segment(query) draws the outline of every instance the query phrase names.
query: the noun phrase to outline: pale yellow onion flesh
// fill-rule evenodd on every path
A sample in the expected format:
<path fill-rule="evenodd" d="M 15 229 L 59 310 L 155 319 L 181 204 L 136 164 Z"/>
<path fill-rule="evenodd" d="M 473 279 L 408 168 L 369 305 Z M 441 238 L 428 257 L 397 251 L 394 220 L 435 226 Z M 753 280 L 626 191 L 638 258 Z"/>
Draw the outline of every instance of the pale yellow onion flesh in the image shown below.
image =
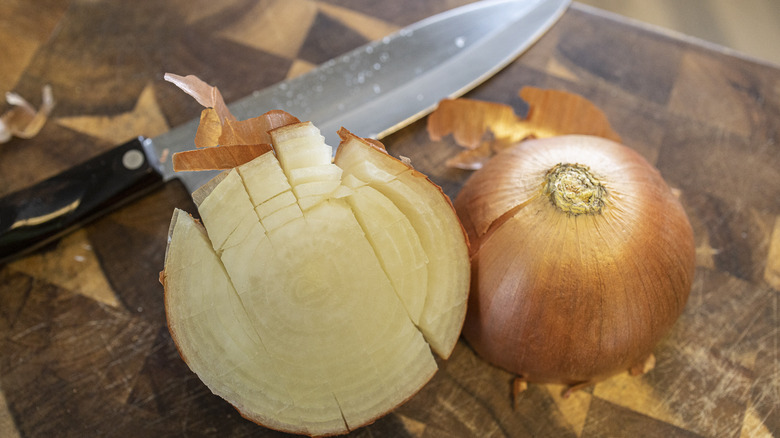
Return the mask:
<path fill-rule="evenodd" d="M 361 139 L 345 133 L 335 161 L 317 129 L 309 123 L 298 123 L 270 131 L 275 150 L 226 172 L 195 194 L 203 226 L 181 210 L 174 214 L 162 280 L 166 291 L 166 310 L 171 334 L 186 362 L 213 392 L 229 401 L 248 419 L 277 430 L 312 435 L 327 435 L 347 432 L 377 419 L 415 394 L 432 376 L 437 368 L 432 351 L 446 359 L 457 341 L 465 315 L 470 271 L 466 236 L 447 197 L 424 176 Z"/>
<path fill-rule="evenodd" d="M 694 244 L 691 226 L 679 201 L 656 170 L 635 151 L 611 141 L 592 136 L 565 136 L 526 141 L 497 155 L 467 181 L 454 203 L 472 244 L 472 289 L 463 336 L 483 358 L 532 382 L 554 382 L 572 385 L 594 382 L 643 363 L 683 310 L 692 284 L 694 268 Z M 578 164 L 589 169 L 607 190 L 600 214 L 566 214 L 543 192 L 547 172 L 560 163 Z"/>

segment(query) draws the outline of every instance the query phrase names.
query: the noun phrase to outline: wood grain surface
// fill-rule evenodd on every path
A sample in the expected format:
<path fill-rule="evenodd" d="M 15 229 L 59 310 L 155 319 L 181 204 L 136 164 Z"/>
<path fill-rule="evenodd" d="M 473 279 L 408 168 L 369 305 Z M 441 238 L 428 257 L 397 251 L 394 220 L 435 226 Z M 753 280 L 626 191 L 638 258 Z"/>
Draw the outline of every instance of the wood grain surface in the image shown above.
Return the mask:
<path fill-rule="evenodd" d="M 620 375 L 564 399 L 559 385 L 531 385 L 512 409 L 511 375 L 482 362 L 463 341 L 429 384 L 400 409 L 352 435 L 366 437 L 636 437 L 780 437 L 779 300 L 780 291 L 780 70 L 695 41 L 670 35 L 575 4 L 555 27 L 517 61 L 471 93 L 469 97 L 508 103 L 523 112 L 518 90 L 527 85 L 577 92 L 600 106 L 625 143 L 656 164 L 669 184 L 678 189 L 694 228 L 697 245 L 697 273 L 686 311 L 656 350 L 657 368 L 642 377 Z M 38 106 L 42 86 L 51 84 L 57 105 L 38 137 L 0 144 L 0 195 L 22 188 L 138 135 L 154 136 L 199 115 L 199 105 L 161 79 L 164 72 L 194 74 L 219 87 L 228 102 L 291 76 L 427 16 L 463 4 L 468 0 L 312 0 L 208 1 L 5 0 L 0 5 L 0 91 L 15 91 Z M 284 436 L 243 420 L 226 402 L 211 394 L 181 360 L 166 329 L 158 274 L 162 267 L 168 225 L 174 207 L 196 211 L 183 186 L 173 183 L 95 222 L 28 257 L 0 267 L 0 437 L 170 436 L 269 437 Z M 442 165 L 456 151 L 451 143 L 429 141 L 422 120 L 384 140 L 391 154 L 409 157 L 453 198 L 470 173 Z"/>

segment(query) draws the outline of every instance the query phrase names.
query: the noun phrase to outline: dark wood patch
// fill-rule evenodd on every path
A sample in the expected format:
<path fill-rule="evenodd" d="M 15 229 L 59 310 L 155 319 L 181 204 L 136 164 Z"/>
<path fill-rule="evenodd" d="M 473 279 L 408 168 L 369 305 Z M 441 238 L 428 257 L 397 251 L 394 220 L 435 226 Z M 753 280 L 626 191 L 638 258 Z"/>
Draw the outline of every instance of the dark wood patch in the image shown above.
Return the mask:
<path fill-rule="evenodd" d="M 343 54 L 368 42 L 365 38 L 355 31 L 322 13 L 318 13 L 310 29 L 302 48 L 299 53 L 299 58 L 316 65 L 321 64 L 341 54 Z"/>
<path fill-rule="evenodd" d="M 565 17 L 567 24 L 578 31 L 562 35 L 558 48 L 564 61 L 575 65 L 582 73 L 592 75 L 593 79 L 607 82 L 650 102 L 662 104 L 667 102 L 676 78 L 676 72 L 683 52 L 681 43 L 674 40 L 659 37 L 654 34 L 633 28 L 628 23 L 612 22 L 606 27 L 607 20 L 603 19 L 599 22 L 593 21 L 587 13 L 572 13 Z"/>
<path fill-rule="evenodd" d="M 653 436 L 669 438 L 698 438 L 702 436 L 654 419 L 645 415 L 627 409 L 596 398 L 591 401 L 588 417 L 581 438 L 602 437 L 634 437 Z"/>

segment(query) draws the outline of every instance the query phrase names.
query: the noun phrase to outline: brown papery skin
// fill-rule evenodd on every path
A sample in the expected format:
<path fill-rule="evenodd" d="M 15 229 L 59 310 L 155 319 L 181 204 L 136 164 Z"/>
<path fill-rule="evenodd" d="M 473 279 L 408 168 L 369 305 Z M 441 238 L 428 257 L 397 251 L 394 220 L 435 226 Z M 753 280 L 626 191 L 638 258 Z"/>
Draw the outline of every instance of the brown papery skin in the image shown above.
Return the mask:
<path fill-rule="evenodd" d="M 529 381 L 580 385 L 598 381 L 642 363 L 680 315 L 687 300 L 694 276 L 695 248 L 692 228 L 681 204 L 654 167 L 633 150 L 609 140 L 588 136 L 565 136 L 524 142 L 497 155 L 467 181 L 454 204 L 472 243 L 472 287 L 463 335 L 482 358 Z M 558 209 L 543 191 L 547 171 L 560 163 L 585 165 L 608 191 L 599 213 L 574 215 Z"/>

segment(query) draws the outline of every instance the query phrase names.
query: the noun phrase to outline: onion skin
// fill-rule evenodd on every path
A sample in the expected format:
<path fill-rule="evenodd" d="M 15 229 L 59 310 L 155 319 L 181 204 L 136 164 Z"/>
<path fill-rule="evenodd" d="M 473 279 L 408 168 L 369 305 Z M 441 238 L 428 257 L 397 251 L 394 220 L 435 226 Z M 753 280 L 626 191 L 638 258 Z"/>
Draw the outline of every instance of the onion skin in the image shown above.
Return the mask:
<path fill-rule="evenodd" d="M 682 206 L 657 170 L 636 152 L 610 140 L 589 136 L 564 136 L 523 142 L 497 155 L 467 181 L 454 204 L 472 243 L 472 287 L 463 335 L 482 358 L 531 382 L 558 383 L 574 386 L 592 383 L 642 364 L 683 311 L 694 277 L 695 247 L 692 228 Z M 545 191 L 547 171 L 562 163 L 576 164 L 588 170 L 606 190 L 598 212 L 577 214 L 559 209 Z"/>

